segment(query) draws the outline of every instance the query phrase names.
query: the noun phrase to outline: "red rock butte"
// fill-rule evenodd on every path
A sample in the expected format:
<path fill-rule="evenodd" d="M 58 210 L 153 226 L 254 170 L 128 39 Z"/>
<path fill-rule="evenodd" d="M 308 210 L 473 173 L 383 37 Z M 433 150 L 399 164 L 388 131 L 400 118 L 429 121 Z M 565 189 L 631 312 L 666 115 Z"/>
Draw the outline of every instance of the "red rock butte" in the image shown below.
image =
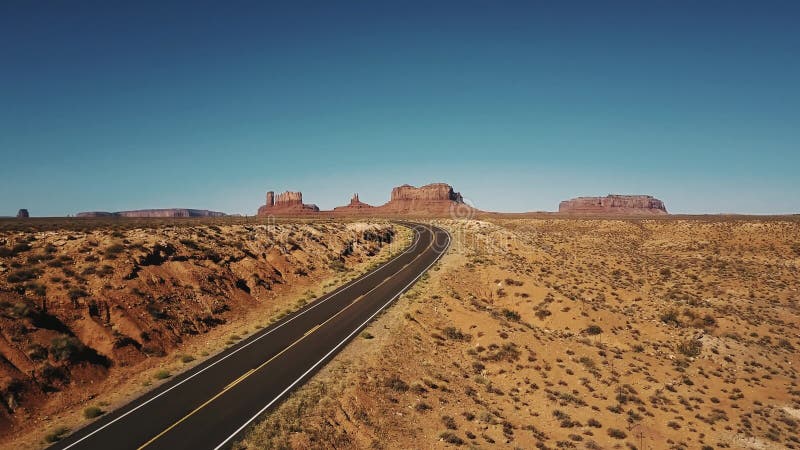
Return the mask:
<path fill-rule="evenodd" d="M 319 208 L 313 204 L 303 204 L 302 192 L 296 192 L 286 191 L 276 196 L 273 191 L 268 191 L 266 195 L 266 204 L 258 208 L 258 215 L 261 216 L 277 214 L 287 214 L 287 215 L 319 212 Z"/>
<path fill-rule="evenodd" d="M 463 215 L 465 211 L 472 212 L 477 210 L 465 204 L 461 194 L 453 190 L 452 186 L 444 183 L 434 183 L 419 187 L 415 187 L 407 184 L 396 187 L 392 190 L 390 200 L 382 206 L 373 206 L 359 200 L 358 194 L 354 194 L 348 205 L 336 207 L 331 211 L 324 211 L 338 214 L 405 215 L 452 215 L 456 209 L 458 214 Z M 273 192 L 267 192 L 266 204 L 258 209 L 258 215 L 290 215 L 319 212 L 319 208 L 314 205 L 307 205 L 302 203 L 302 194 L 298 192 L 286 192 L 275 197 Z"/>
<path fill-rule="evenodd" d="M 336 207 L 334 208 L 334 212 L 358 212 L 371 211 L 375 209 L 375 207 L 366 203 L 360 201 L 357 193 L 355 193 L 351 199 L 350 203 L 348 205 Z"/>
<path fill-rule="evenodd" d="M 648 195 L 615 195 L 611 194 L 605 197 L 579 197 L 563 201 L 559 205 L 559 213 L 588 214 L 668 214 L 664 203 L 660 200 Z"/>

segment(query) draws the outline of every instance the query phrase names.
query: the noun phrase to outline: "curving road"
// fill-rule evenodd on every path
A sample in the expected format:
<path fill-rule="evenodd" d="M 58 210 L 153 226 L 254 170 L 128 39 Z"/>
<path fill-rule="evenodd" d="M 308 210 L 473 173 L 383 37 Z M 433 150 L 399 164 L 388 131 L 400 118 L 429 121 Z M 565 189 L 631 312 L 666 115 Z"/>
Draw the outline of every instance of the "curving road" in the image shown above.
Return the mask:
<path fill-rule="evenodd" d="M 228 448 L 247 426 L 280 401 L 286 394 L 306 381 L 363 329 L 373 318 L 420 278 L 442 255 L 450 244 L 450 235 L 445 231 L 435 227 L 412 223 L 403 223 L 414 231 L 414 239 L 407 250 L 376 269 L 324 296 L 295 313 L 264 329 L 164 384 L 150 393 L 103 417 L 52 446 L 56 449 L 215 449 Z"/>

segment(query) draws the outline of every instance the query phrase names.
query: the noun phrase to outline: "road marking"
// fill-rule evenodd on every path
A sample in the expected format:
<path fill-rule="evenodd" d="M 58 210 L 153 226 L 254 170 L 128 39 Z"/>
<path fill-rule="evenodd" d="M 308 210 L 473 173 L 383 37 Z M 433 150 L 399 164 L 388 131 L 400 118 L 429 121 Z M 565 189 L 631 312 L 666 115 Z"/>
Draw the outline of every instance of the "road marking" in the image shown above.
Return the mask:
<path fill-rule="evenodd" d="M 64 450 L 69 449 L 129 415 L 202 373 L 277 330 L 338 295 L 361 281 L 369 278 L 375 274 L 381 271 L 391 263 L 412 250 L 415 249 L 419 242 L 420 232 L 413 226 L 411 227 L 415 234 L 412 242 L 406 250 L 388 261 L 373 271 L 349 282 L 317 300 L 305 309 L 295 313 L 283 322 L 278 324 L 272 328 L 265 330 L 262 334 L 258 335 L 254 334 L 251 338 L 217 360 L 204 367 L 200 364 L 201 369 L 187 377 L 160 393 L 147 400 L 121 415 L 72 443 L 64 447 Z"/>
<path fill-rule="evenodd" d="M 251 423 L 288 392 L 319 365 L 334 353 L 340 347 L 350 339 L 377 315 L 381 312 L 398 297 L 403 293 L 434 265 L 445 253 L 451 242 L 451 236 L 447 230 L 444 230 L 448 238 L 447 243 L 443 250 L 423 271 L 382 306 L 332 349 L 272 400 L 265 406 L 243 424 L 221 443 L 214 448 L 214 450 L 219 450 Z"/>
<path fill-rule="evenodd" d="M 403 271 L 410 263 L 409 263 L 374 287 L 370 291 L 358 297 L 346 306 L 324 321 L 306 332 L 303 336 L 299 338 L 257 367 L 247 372 L 228 385 L 221 391 L 203 403 L 183 417 L 137 448 L 137 450 L 142 450 L 195 414 L 221 396 L 231 388 L 240 383 L 257 371 L 266 366 L 274 360 L 298 344 L 311 334 L 343 313 L 352 306 L 380 287 L 390 279 Z M 434 238 L 428 246 L 424 249 L 411 262 L 415 261 L 424 255 L 433 245 L 435 241 L 435 233 Z M 412 282 L 417 280 L 421 275 L 420 273 Z M 432 264 L 421 273 L 425 273 Z M 434 262 L 439 259 L 440 254 Z"/>
<path fill-rule="evenodd" d="M 223 390 L 227 390 L 234 386 L 249 375 L 251 373 L 256 369 L 250 369 L 250 370 L 232 382 L 223 389 Z"/>

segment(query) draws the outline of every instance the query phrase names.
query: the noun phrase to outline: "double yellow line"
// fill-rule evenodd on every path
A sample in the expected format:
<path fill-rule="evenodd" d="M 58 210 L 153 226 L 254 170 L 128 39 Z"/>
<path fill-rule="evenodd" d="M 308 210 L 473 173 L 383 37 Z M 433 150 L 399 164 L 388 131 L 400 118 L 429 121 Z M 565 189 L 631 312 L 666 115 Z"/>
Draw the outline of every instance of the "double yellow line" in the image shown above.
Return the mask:
<path fill-rule="evenodd" d="M 358 297 L 331 317 L 319 324 L 306 331 L 304 335 L 296 340 L 269 359 L 255 368 L 249 370 L 229 384 L 221 391 L 203 403 L 183 417 L 143 444 L 137 450 L 143 449 L 157 440 L 182 423 L 221 396 L 256 372 L 261 369 L 298 344 L 307 337 L 344 312 L 356 303 L 377 289 L 425 254 L 435 241 L 435 233 L 434 237 L 425 249 L 410 262 L 403 266 L 400 270 L 389 276 L 366 293 Z"/>

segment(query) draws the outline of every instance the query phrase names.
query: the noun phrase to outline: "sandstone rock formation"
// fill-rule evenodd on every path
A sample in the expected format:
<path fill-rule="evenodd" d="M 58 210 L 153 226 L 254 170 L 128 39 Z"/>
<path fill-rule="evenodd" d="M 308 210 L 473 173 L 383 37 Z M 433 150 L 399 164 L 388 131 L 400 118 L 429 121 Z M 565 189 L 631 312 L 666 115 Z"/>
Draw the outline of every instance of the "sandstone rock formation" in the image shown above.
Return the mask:
<path fill-rule="evenodd" d="M 666 209 L 664 203 L 660 200 L 648 195 L 615 195 L 611 194 L 605 197 L 579 197 L 564 201 L 559 204 L 559 213 L 574 213 L 581 214 L 585 213 L 596 214 L 610 213 L 613 214 L 668 214 Z"/>
<path fill-rule="evenodd" d="M 357 193 L 355 193 L 351 199 L 350 203 L 348 205 L 336 207 L 334 209 L 335 212 L 360 212 L 366 210 L 374 210 L 375 207 L 360 201 Z"/>
<path fill-rule="evenodd" d="M 407 184 L 397 187 L 392 190 L 390 202 L 380 207 L 381 211 L 389 213 L 412 214 L 432 214 L 436 215 L 455 214 L 462 217 L 476 210 L 465 204 L 462 195 L 454 190 L 450 185 L 443 183 L 433 183 L 418 188 Z"/>
<path fill-rule="evenodd" d="M 393 188 L 389 201 L 382 206 L 372 206 L 360 201 L 356 193 L 348 205 L 334 208 L 333 212 L 347 214 L 414 215 L 424 215 L 447 216 L 458 218 L 470 217 L 479 211 L 465 203 L 461 194 L 453 190 L 452 186 L 444 183 L 434 183 L 419 187 L 412 186 L 407 184 Z"/>
<path fill-rule="evenodd" d="M 453 190 L 452 186 L 444 183 L 433 183 L 419 187 L 415 187 L 407 184 L 396 187 L 392 190 L 389 202 L 380 206 L 373 206 L 360 201 L 358 194 L 354 194 L 348 205 L 336 207 L 332 210 L 324 212 L 340 214 L 403 215 L 408 214 L 446 216 L 461 218 L 473 216 L 478 211 L 465 203 L 461 194 Z M 266 196 L 266 204 L 258 208 L 258 215 L 262 216 L 271 215 L 283 215 L 306 214 L 320 212 L 319 208 L 315 205 L 303 203 L 302 192 L 286 192 L 276 195 L 270 190 Z"/>
<path fill-rule="evenodd" d="M 19 218 L 28 218 L 30 217 L 29 213 L 27 209 L 20 209 L 18 212 L 16 217 Z"/>
<path fill-rule="evenodd" d="M 158 217 L 162 218 L 181 217 L 222 217 L 226 215 L 225 213 L 205 210 L 178 208 L 169 208 L 167 209 L 149 209 L 113 212 L 95 211 L 78 213 L 75 217 L 110 217 L 114 216 L 125 217 Z"/>
<path fill-rule="evenodd" d="M 313 204 L 304 204 L 302 198 L 302 193 L 287 191 L 276 196 L 273 191 L 268 191 L 266 195 L 266 204 L 258 208 L 258 216 L 277 214 L 301 214 L 319 212 L 319 208 Z"/>
<path fill-rule="evenodd" d="M 397 187 L 392 190 L 390 202 L 417 201 L 453 201 L 459 203 L 463 203 L 463 198 L 460 193 L 454 191 L 450 185 L 443 183 L 433 183 L 417 188 L 407 184 Z"/>

